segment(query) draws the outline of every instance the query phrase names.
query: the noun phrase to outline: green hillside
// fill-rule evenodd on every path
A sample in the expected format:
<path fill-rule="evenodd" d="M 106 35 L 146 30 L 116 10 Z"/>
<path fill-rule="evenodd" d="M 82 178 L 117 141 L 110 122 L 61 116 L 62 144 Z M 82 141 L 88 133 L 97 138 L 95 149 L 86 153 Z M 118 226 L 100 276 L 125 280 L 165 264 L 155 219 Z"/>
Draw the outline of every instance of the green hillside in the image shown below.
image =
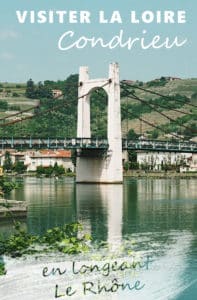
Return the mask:
<path fill-rule="evenodd" d="M 128 131 L 132 129 L 138 134 L 148 133 L 148 137 L 153 137 L 166 138 L 166 134 L 174 132 L 177 135 L 182 135 L 189 138 L 196 136 L 197 125 L 196 127 L 196 117 L 197 110 L 195 107 L 197 104 L 197 79 L 179 79 L 171 80 L 167 80 L 155 80 L 147 83 L 133 82 L 132 85 L 140 88 L 141 89 L 136 88 L 132 89 L 127 86 L 127 90 L 134 93 L 134 99 L 136 97 L 142 100 L 141 102 L 126 96 L 122 98 L 122 107 L 125 108 L 125 117 L 122 121 L 122 127 L 123 135 L 126 136 Z M 168 97 L 163 97 L 149 93 L 143 90 L 149 90 L 154 92 L 157 94 L 165 95 Z M 142 119 L 141 121 L 130 114 L 127 111 L 135 112 L 135 114 Z M 149 122 L 162 130 L 152 127 Z M 167 115 L 168 119 L 163 115 Z"/>
<path fill-rule="evenodd" d="M 135 138 L 141 135 L 145 135 L 149 138 L 170 138 L 171 132 L 176 136 L 183 136 L 189 139 L 196 137 L 197 123 L 196 118 L 197 92 L 197 79 L 178 79 L 162 77 L 161 78 L 145 83 L 137 81 L 121 85 L 121 105 L 122 129 L 123 137 Z M 46 137 L 50 136 L 59 137 L 72 137 L 76 135 L 77 102 L 78 74 L 71 75 L 65 80 L 51 81 L 47 80 L 42 83 L 35 84 L 33 81 L 27 83 L 16 84 L 12 83 L 0 83 L 0 115 L 1 123 L 0 132 L 1 136 L 29 136 Z M 97 137 L 106 137 L 107 119 L 107 94 L 101 89 L 92 93 L 91 98 L 91 124 L 92 136 Z M 64 95 L 57 99 L 53 99 L 52 92 L 55 89 L 61 90 Z M 11 123 L 21 119 L 27 117 L 26 121 L 10 124 Z M 40 107 L 23 113 L 23 111 L 29 108 L 39 106 Z M 146 92 L 147 89 L 161 95 L 156 95 Z M 160 96 L 166 94 L 167 98 Z"/>

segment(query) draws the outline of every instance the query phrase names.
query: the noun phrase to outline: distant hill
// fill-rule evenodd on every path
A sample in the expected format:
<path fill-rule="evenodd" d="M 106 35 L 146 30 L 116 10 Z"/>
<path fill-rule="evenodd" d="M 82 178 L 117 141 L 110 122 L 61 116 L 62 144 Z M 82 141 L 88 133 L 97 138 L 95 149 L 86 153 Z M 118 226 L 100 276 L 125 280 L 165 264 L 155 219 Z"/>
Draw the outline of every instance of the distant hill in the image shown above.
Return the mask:
<path fill-rule="evenodd" d="M 137 81 L 127 81 L 131 85 L 126 85 L 121 89 L 122 129 L 123 137 L 137 137 L 141 135 L 147 135 L 148 138 L 166 138 L 171 133 L 193 139 L 196 135 L 197 125 L 197 109 L 191 105 L 197 105 L 197 78 L 191 79 L 183 79 L 168 77 L 162 77 L 145 83 Z M 26 97 L 26 83 L 0 83 L 0 118 L 25 110 L 40 103 L 40 107 L 39 111 L 47 110 L 57 103 L 62 103 L 62 107 L 58 109 L 36 117 L 36 118 L 4 128 L 0 128 L 0 135 L 17 136 L 21 135 L 26 136 L 41 136 L 45 137 L 50 136 L 76 136 L 77 95 L 78 75 L 70 75 L 65 81 L 46 81 L 41 85 L 46 89 L 59 89 L 66 95 L 61 99 L 31 99 Z M 93 137 L 106 137 L 107 117 L 107 98 L 104 90 L 100 90 L 91 94 L 91 128 Z M 171 98 L 164 98 L 158 95 L 154 95 L 143 90 L 150 90 L 159 94 L 164 95 Z M 30 112 L 24 113 L 23 116 L 34 114 L 34 109 Z M 139 98 L 140 100 L 130 98 L 130 96 Z M 152 128 L 151 124 L 155 126 L 160 128 Z M 16 119 L 16 117 L 12 117 L 8 120 Z M 167 115 L 168 119 L 160 113 Z M 20 114 L 17 118 L 21 118 Z M 169 118 L 174 120 L 173 122 Z"/>

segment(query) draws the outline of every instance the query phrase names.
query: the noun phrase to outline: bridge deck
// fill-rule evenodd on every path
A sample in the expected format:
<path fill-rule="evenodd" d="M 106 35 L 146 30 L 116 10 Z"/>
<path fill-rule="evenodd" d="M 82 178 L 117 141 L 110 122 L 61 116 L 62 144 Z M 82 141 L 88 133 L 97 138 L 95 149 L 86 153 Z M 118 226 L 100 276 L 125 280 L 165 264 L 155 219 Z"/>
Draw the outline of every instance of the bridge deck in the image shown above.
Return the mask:
<path fill-rule="evenodd" d="M 33 149 L 47 149 L 45 148 L 54 149 L 87 149 L 108 150 L 108 139 L 79 138 L 0 138 L 0 149 L 16 149 L 20 150 Z M 122 139 L 122 146 L 123 150 L 140 150 L 147 151 L 180 152 L 184 152 L 197 153 L 197 143 L 189 142 L 186 141 L 182 142 L 174 141 L 140 140 L 132 140 Z"/>

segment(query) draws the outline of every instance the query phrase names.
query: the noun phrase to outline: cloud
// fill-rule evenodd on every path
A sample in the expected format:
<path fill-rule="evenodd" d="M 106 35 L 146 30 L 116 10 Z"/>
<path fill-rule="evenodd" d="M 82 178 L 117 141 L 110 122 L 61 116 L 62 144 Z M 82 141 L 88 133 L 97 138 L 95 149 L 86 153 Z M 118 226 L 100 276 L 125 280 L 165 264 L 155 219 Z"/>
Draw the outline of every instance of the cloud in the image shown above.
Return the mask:
<path fill-rule="evenodd" d="M 5 60 L 9 61 L 14 59 L 15 57 L 12 53 L 6 52 L 2 52 L 4 53 L 0 53 L 0 60 Z"/>
<path fill-rule="evenodd" d="M 16 32 L 12 30 L 7 30 L 8 29 L 4 30 L 0 30 L 0 40 L 13 39 L 17 39 L 19 36 L 20 35 Z"/>

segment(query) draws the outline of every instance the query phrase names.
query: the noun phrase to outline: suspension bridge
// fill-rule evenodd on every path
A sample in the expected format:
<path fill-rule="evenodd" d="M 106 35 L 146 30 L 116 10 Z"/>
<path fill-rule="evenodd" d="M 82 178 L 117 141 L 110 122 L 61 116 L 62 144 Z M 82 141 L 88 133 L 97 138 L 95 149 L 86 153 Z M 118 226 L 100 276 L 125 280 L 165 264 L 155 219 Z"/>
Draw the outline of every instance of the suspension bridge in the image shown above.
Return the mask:
<path fill-rule="evenodd" d="M 147 106 L 155 111 L 170 122 L 176 121 L 161 110 L 162 104 L 152 104 L 137 96 L 133 91 L 134 88 L 160 96 L 169 99 L 169 96 L 164 96 L 156 92 L 138 86 L 132 85 L 126 80 L 120 82 L 119 75 L 119 67 L 117 63 L 113 63 L 109 65 L 109 73 L 106 78 L 90 79 L 89 74 L 88 67 L 80 67 L 79 73 L 78 94 L 77 125 L 77 137 L 63 138 L 52 137 L 46 138 L 20 137 L 12 138 L 0 137 L 0 149 L 15 149 L 19 150 L 34 149 L 71 149 L 76 150 L 77 155 L 76 178 L 76 182 L 120 183 L 123 181 L 122 160 L 122 150 L 134 150 L 172 152 L 197 153 L 197 143 L 182 140 L 174 132 L 172 135 L 176 140 L 171 141 L 167 140 L 134 140 L 122 138 L 121 121 L 120 87 L 126 96 L 137 101 Z M 107 109 L 107 139 L 92 138 L 91 133 L 90 102 L 90 96 L 92 92 L 101 88 L 106 92 L 108 100 Z M 7 126 L 33 118 L 35 114 L 23 117 L 20 111 L 19 112 L 11 116 L 16 118 L 10 120 L 8 116 L 0 119 L 2 122 L 0 126 L 4 128 Z M 128 112 L 134 117 L 154 128 L 165 132 L 164 128 L 154 124 L 138 115 L 132 112 Z M 37 111 L 36 117 L 46 113 L 60 109 L 64 104 L 61 102 L 44 111 Z M 192 114 L 190 112 L 186 112 L 176 108 L 170 109 L 186 115 Z M 184 124 L 180 125 L 186 130 L 192 130 Z M 197 108 L 193 103 L 187 103 L 186 105 Z M 24 112 L 31 110 L 27 108 Z"/>
<path fill-rule="evenodd" d="M 105 151 L 109 148 L 108 139 L 84 138 L 47 138 L 43 139 L 39 138 L 33 138 L 4 138 L 0 139 L 0 150 L 9 149 L 23 150 L 34 149 L 71 149 L 75 150 L 79 149 L 83 150 L 87 149 L 98 150 L 105 150 Z M 154 151 L 177 152 L 193 153 L 197 153 L 197 143 L 176 141 L 154 140 L 136 140 L 122 139 L 122 150 L 135 150 Z"/>

